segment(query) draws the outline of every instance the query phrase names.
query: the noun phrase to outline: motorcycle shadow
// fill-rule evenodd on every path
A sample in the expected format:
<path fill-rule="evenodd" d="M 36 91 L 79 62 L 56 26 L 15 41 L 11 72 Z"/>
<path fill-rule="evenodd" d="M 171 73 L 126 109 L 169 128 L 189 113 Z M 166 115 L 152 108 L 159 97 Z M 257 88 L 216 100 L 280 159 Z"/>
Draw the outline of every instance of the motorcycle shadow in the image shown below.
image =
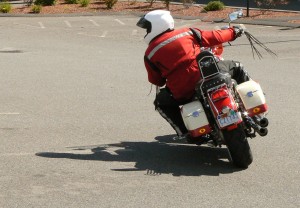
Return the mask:
<path fill-rule="evenodd" d="M 213 148 L 205 146 L 199 146 L 187 144 L 185 142 L 173 140 L 174 135 L 168 135 L 164 136 L 160 136 L 155 138 L 156 141 L 150 142 L 132 142 L 126 141 L 117 143 L 87 146 L 68 147 L 79 153 L 68 153 L 44 152 L 36 153 L 37 156 L 51 158 L 65 158 L 79 160 L 90 160 L 112 162 L 135 162 L 135 166 L 132 168 L 111 169 L 114 171 L 146 171 L 146 175 L 152 175 L 171 174 L 174 176 L 200 176 L 202 175 L 217 176 L 221 174 L 226 174 L 243 170 L 234 167 L 229 160 L 229 154 L 226 148 Z M 92 152 L 90 153 L 86 153 L 87 150 Z M 80 153 L 80 151 L 84 151 L 85 153 Z"/>

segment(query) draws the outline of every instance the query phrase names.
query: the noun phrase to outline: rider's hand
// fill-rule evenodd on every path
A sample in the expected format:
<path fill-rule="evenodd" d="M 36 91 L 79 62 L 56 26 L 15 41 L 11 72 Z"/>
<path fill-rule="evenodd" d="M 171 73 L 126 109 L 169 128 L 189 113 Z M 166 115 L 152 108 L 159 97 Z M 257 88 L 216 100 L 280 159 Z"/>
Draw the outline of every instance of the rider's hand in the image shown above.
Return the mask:
<path fill-rule="evenodd" d="M 242 26 L 238 25 L 237 26 L 233 26 L 233 28 L 235 32 L 235 39 L 241 36 L 244 32 L 244 28 Z"/>

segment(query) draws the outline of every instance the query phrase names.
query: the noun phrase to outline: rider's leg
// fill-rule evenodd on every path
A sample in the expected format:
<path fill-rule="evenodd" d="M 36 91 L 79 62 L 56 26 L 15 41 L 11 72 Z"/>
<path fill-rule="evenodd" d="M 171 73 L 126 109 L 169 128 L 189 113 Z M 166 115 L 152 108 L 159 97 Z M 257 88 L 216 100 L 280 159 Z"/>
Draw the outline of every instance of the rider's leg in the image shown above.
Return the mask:
<path fill-rule="evenodd" d="M 176 132 L 178 136 L 182 136 L 186 134 L 188 131 L 185 126 L 182 118 L 178 102 L 174 99 L 171 93 L 166 89 L 161 89 L 159 93 L 158 93 L 154 102 L 155 107 L 162 117 L 167 120 L 167 121 L 172 127 Z"/>
<path fill-rule="evenodd" d="M 244 83 L 242 82 L 249 81 L 250 79 L 250 77 L 248 73 L 244 68 L 242 64 L 240 62 L 228 60 L 226 60 L 218 62 L 218 65 L 221 71 L 226 72 L 228 72 L 235 81 L 236 79 L 237 84 Z"/>

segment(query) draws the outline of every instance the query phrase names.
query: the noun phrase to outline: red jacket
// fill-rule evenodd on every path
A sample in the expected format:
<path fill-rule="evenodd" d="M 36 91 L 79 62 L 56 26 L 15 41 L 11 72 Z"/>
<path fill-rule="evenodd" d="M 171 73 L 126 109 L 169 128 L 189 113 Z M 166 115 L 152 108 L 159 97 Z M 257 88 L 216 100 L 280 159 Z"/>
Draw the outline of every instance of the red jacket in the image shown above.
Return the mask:
<path fill-rule="evenodd" d="M 164 33 L 151 41 L 145 53 L 145 66 L 147 70 L 149 82 L 160 87 L 166 85 L 172 93 L 175 99 L 180 100 L 190 99 L 194 94 L 196 83 L 201 79 L 196 60 L 196 56 L 200 53 L 200 46 L 196 39 L 189 28 L 185 28 Z M 231 41 L 235 39 L 234 29 L 207 31 L 202 31 L 196 28 L 193 28 L 201 33 L 201 47 L 207 47 L 217 45 L 226 42 Z"/>

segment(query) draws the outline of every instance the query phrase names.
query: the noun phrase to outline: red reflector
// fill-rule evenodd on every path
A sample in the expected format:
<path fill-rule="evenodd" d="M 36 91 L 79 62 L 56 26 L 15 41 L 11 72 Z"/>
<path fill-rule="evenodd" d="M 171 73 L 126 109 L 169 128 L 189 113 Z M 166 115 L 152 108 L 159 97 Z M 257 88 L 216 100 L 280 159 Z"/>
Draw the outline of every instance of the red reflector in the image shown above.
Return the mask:
<path fill-rule="evenodd" d="M 192 137 L 197 137 L 205 135 L 210 133 L 211 131 L 211 129 L 209 125 L 208 125 L 201 127 L 194 130 L 190 130 L 190 133 Z"/>
<path fill-rule="evenodd" d="M 228 96 L 228 91 L 224 89 L 220 89 L 218 90 L 211 95 L 211 98 L 213 102 L 218 101 L 216 100 L 220 100 L 228 97 L 229 95 Z"/>
<path fill-rule="evenodd" d="M 262 113 L 267 112 L 268 108 L 267 104 L 264 104 L 257 106 L 253 108 L 247 110 L 250 117 L 254 116 L 255 115 L 261 114 Z"/>

